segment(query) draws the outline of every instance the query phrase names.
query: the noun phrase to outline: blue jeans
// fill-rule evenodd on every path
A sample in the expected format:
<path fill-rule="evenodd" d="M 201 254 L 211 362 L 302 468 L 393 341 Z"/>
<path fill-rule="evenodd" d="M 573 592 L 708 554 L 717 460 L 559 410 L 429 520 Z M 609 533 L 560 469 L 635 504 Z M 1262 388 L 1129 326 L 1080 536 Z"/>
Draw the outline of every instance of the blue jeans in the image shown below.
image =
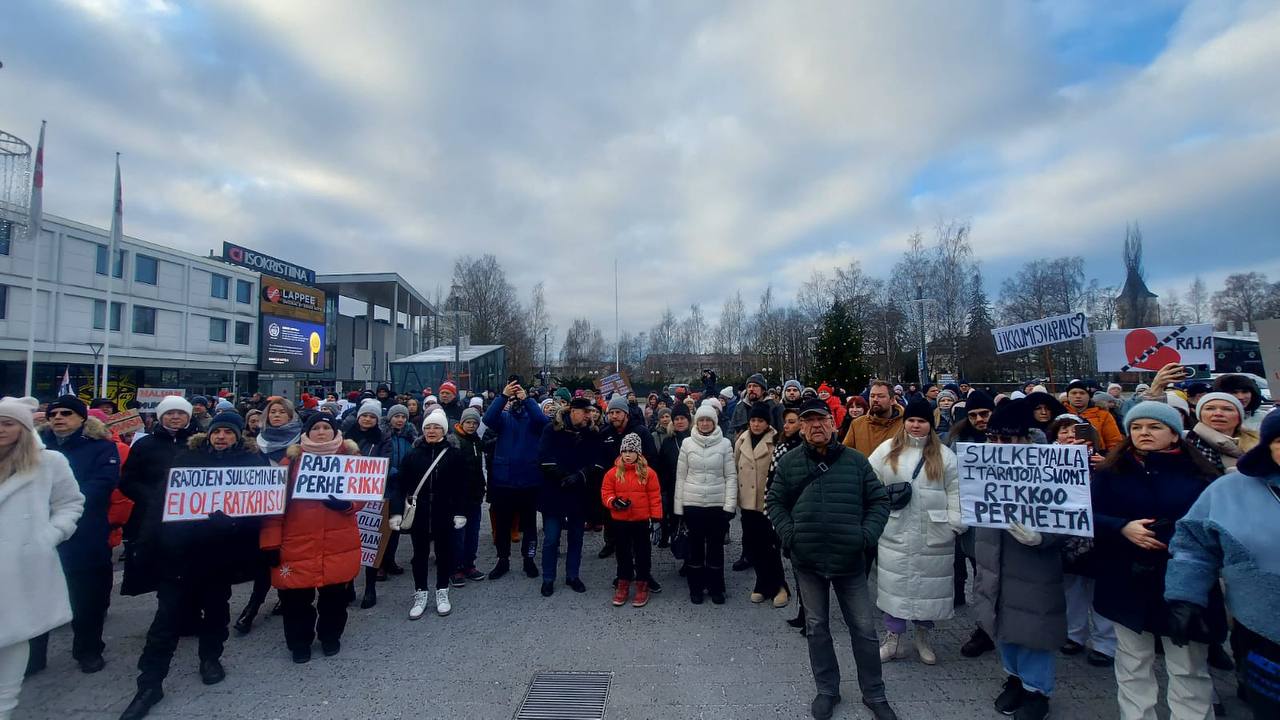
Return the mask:
<path fill-rule="evenodd" d="M 997 642 L 998 651 L 1007 674 L 1018 677 L 1027 690 L 1037 692 L 1046 696 L 1052 696 L 1055 684 L 1055 655 L 1053 651 L 1028 648 L 1017 644 Z"/>
<path fill-rule="evenodd" d="M 476 503 L 467 507 L 463 513 L 467 523 L 464 528 L 453 530 L 452 543 L 455 571 L 463 572 L 474 567 L 477 555 L 481 513 L 481 503 Z"/>
<path fill-rule="evenodd" d="M 584 519 L 580 511 L 566 515 L 554 515 L 543 513 L 543 524 L 544 536 L 542 569 L 544 582 L 553 582 L 556 578 L 561 530 L 567 530 L 568 542 L 566 565 L 566 580 L 579 579 L 584 531 Z"/>

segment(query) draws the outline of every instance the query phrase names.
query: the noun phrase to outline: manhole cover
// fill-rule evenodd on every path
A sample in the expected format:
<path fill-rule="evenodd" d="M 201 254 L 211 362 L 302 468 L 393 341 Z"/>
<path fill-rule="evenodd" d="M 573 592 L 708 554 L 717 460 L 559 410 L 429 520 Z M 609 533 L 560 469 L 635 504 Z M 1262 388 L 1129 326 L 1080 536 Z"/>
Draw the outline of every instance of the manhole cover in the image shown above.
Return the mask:
<path fill-rule="evenodd" d="M 535 675 L 514 720 L 603 720 L 613 673 L 545 672 L 540 672 Z"/>

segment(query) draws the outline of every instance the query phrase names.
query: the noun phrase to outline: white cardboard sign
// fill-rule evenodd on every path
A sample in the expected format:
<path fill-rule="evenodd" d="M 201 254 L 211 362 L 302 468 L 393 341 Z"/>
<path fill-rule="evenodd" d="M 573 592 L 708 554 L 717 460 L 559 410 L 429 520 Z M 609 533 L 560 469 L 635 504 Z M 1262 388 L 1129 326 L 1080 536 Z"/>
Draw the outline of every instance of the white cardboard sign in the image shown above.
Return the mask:
<path fill-rule="evenodd" d="M 1092 537 L 1094 527 L 1090 491 L 1090 473 L 1087 448 L 1083 445 L 1038 445 L 958 443 L 955 448 L 959 464 L 960 498 L 963 523 L 972 527 L 1008 528 L 1014 521 L 1029 529 L 1047 533 Z"/>

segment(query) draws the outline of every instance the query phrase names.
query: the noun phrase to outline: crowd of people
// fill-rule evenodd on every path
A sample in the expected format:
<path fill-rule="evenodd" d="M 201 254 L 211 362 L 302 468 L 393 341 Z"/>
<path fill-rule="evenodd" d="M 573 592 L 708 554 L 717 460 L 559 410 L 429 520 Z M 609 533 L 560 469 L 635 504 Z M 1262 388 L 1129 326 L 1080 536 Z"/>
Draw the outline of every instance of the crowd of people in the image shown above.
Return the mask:
<path fill-rule="evenodd" d="M 931 630 L 965 604 L 969 574 L 978 626 L 960 650 L 968 658 L 996 651 L 1008 678 L 992 699 L 997 711 L 1024 720 L 1048 718 L 1058 655 L 1085 654 L 1090 664 L 1113 667 L 1123 720 L 1153 719 L 1160 701 L 1153 660 L 1163 654 L 1169 717 L 1201 720 L 1221 710 L 1208 668 L 1236 669 L 1239 693 L 1258 718 L 1280 718 L 1280 413 L 1263 413 L 1261 392 L 1246 376 L 1222 376 L 1212 386 L 1187 381 L 1184 368 L 1170 364 L 1127 397 L 1120 386 L 1075 379 L 1058 395 L 1036 381 L 999 395 L 966 383 L 906 387 L 875 379 L 857 395 L 823 383 L 811 389 L 792 379 L 773 389 L 759 373 L 723 389 L 706 373 L 701 392 L 598 395 L 593 389 L 528 388 L 514 375 L 501 390 L 467 397 L 452 383 L 396 396 L 387 386 L 342 397 L 163 398 L 140 431 L 120 436 L 103 422 L 117 407 L 108 399 L 0 399 L 0 704 L 0 720 L 16 708 L 23 677 L 45 670 L 49 631 L 70 622 L 73 657 L 85 674 L 104 668 L 103 629 L 113 587 L 113 548 L 123 542 L 121 594 L 155 594 L 157 608 L 138 662 L 137 691 L 121 720 L 141 719 L 164 697 L 163 686 L 181 635 L 198 636 L 198 673 L 206 685 L 223 681 L 222 651 L 231 629 L 248 634 L 274 588 L 288 651 L 296 663 L 310 662 L 316 641 L 325 656 L 339 654 L 350 605 L 375 606 L 378 580 L 405 572 L 396 560 L 400 538 L 410 538 L 413 593 L 407 619 L 452 612 L 450 589 L 509 575 L 512 545 L 544 598 L 556 594 L 564 548 L 563 586 L 588 593 L 581 574 L 585 533 L 603 533 L 599 558 L 617 560 L 610 605 L 645 608 L 662 589 L 652 561 L 655 547 L 675 555 L 693 604 L 726 604 L 726 544 L 735 518 L 740 526 L 742 554 L 730 567 L 756 576 L 747 601 L 799 609 L 788 623 L 805 634 L 817 693 L 810 707 L 813 718 L 830 718 L 840 700 L 840 672 L 829 624 L 832 594 L 849 629 L 862 703 L 877 720 L 895 718 L 882 675 L 882 663 L 914 657 L 928 666 L 939 662 Z M 170 469 L 285 466 L 292 489 L 303 453 L 388 458 L 380 529 L 387 537 L 374 561 L 363 563 L 357 501 L 287 497 L 282 514 L 163 522 Z M 1090 467 L 1094 537 L 1061 536 L 1014 522 L 1007 528 L 965 527 L 956 443 L 1085 445 Z M 487 572 L 476 566 L 486 499 L 497 560 Z M 230 598 L 238 583 L 253 583 L 248 602 L 232 622 Z"/>

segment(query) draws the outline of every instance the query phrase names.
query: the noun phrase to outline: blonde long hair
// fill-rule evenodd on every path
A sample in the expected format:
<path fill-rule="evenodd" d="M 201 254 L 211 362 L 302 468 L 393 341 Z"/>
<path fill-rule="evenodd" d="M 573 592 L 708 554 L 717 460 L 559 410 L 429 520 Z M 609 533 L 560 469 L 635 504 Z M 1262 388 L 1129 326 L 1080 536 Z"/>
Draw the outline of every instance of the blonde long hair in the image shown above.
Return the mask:
<path fill-rule="evenodd" d="M 643 486 L 647 484 L 649 473 L 649 467 L 647 461 L 642 453 L 636 453 L 637 457 L 636 466 L 639 483 Z M 625 463 L 620 452 L 614 466 L 618 479 L 625 479 Z"/>
<path fill-rule="evenodd" d="M 943 482 L 943 463 L 941 449 L 942 445 L 937 434 L 931 428 L 929 433 L 926 437 L 922 451 L 924 459 L 924 468 L 927 480 L 939 484 Z M 907 432 L 904 424 L 893 438 L 887 458 L 889 464 L 894 472 L 898 472 L 898 462 L 901 454 L 907 446 Z"/>
<path fill-rule="evenodd" d="M 0 482 L 4 482 L 16 474 L 32 470 L 38 465 L 40 458 L 40 450 L 33 432 L 20 424 L 21 431 L 20 436 L 7 450 L 0 448 Z"/>

